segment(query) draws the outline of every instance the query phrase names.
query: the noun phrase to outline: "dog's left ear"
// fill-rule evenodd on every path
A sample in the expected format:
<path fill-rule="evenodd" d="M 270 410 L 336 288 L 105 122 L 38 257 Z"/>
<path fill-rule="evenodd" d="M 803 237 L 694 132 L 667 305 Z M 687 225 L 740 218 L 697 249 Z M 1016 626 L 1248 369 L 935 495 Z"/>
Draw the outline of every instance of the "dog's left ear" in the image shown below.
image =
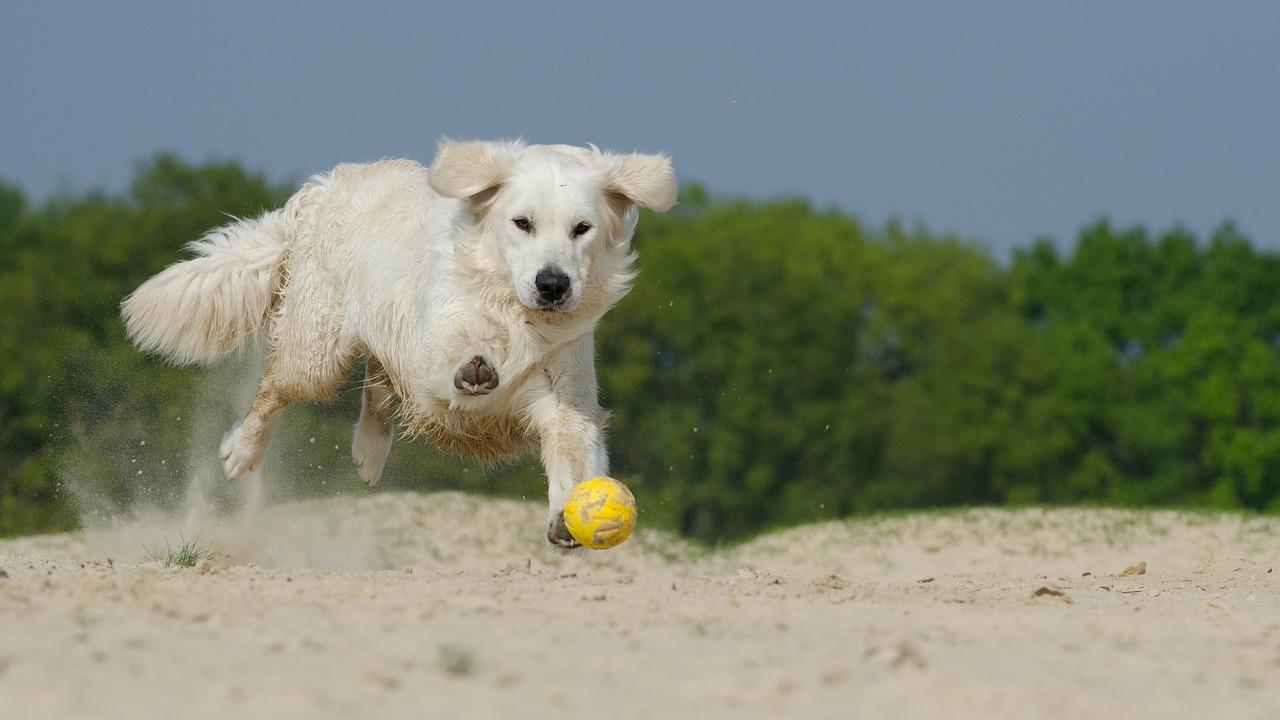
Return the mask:
<path fill-rule="evenodd" d="M 468 199 L 497 188 L 508 178 L 516 163 L 522 144 L 518 141 L 482 142 L 475 141 L 459 142 L 444 140 L 439 145 L 436 156 L 429 170 L 429 183 L 436 192 L 445 197 L 460 199 Z"/>
<path fill-rule="evenodd" d="M 604 188 L 624 210 L 634 205 L 661 212 L 667 210 L 676 202 L 677 180 L 669 158 L 663 155 L 628 154 L 608 157 Z"/>

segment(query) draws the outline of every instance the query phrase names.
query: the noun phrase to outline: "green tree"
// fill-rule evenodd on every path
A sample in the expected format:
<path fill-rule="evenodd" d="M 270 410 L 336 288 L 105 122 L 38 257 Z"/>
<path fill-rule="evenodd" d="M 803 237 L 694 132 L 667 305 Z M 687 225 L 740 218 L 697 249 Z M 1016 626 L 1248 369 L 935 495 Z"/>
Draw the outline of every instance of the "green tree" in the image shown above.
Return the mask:
<path fill-rule="evenodd" d="M 798 200 L 719 200 L 691 185 L 671 213 L 643 217 L 636 241 L 642 269 L 634 290 L 602 324 L 598 340 L 603 401 L 612 411 L 612 469 L 635 489 L 648 522 L 711 541 L 741 537 L 771 527 L 882 509 L 980 503 L 1178 504 L 1280 510 L 1280 255 L 1256 249 L 1229 223 L 1202 242 L 1181 227 L 1156 235 L 1101 220 L 1086 226 L 1069 251 L 1042 240 L 1016 253 L 1006 267 L 977 246 L 893 222 L 880 229 Z M 278 205 L 291 190 L 229 162 L 194 166 L 164 155 L 141 165 L 127 193 L 66 195 L 32 205 L 17 188 L 0 183 L 0 306 L 0 429 L 0 534 L 68 527 L 76 521 L 67 497 L 74 488 L 80 508 L 177 503 L 193 465 L 212 464 L 219 435 L 244 408 L 239 393 L 257 379 L 231 362 L 214 370 L 175 369 L 131 349 L 122 332 L 117 305 L 138 283 L 180 257 L 182 246 L 233 215 L 249 216 Z M 350 433 L 360 402 L 355 379 L 333 403 L 290 407 L 267 459 L 283 494 L 364 491 L 348 464 Z M 546 489 L 535 456 L 490 469 L 418 445 L 400 443 L 380 487 L 480 490 L 537 499 Z"/>

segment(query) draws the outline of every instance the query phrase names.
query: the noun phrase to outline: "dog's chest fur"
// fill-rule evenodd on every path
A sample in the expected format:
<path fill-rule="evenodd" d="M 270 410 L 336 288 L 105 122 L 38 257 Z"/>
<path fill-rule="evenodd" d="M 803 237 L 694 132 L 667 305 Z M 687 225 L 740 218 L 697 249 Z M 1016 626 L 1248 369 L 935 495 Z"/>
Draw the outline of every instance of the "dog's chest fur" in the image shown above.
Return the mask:
<path fill-rule="evenodd" d="M 527 413 L 528 403 L 539 393 L 531 393 L 530 383 L 551 383 L 545 368 L 551 353 L 584 332 L 590 332 L 597 317 L 555 316 L 553 322 L 531 320 L 526 312 L 518 311 L 478 314 L 464 321 L 465 326 L 488 328 L 485 337 L 471 339 L 494 355 L 488 359 L 499 367 L 500 386 L 488 396 L 461 399 L 429 393 L 425 402 L 413 410 L 402 404 L 402 421 L 406 435 L 428 438 L 441 449 L 491 462 L 511 458 L 526 450 L 536 438 Z"/>
<path fill-rule="evenodd" d="M 491 412 L 470 408 L 450 408 L 448 402 L 433 398 L 431 412 L 415 414 L 405 420 L 405 435 L 428 438 L 440 449 L 490 462 L 511 458 L 526 450 L 534 439 L 534 435 L 523 421 L 513 413 Z"/>

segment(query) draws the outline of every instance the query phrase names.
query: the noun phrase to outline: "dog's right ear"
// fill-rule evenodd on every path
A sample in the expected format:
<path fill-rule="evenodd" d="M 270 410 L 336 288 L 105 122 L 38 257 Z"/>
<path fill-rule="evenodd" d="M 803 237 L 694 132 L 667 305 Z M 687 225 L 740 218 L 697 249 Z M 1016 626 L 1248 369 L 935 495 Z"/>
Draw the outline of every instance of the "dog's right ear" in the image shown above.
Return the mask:
<path fill-rule="evenodd" d="M 503 183 L 514 169 L 522 143 L 515 141 L 486 142 L 482 141 L 455 142 L 446 139 L 440 142 L 436 156 L 429 170 L 429 183 L 436 192 L 445 197 L 459 199 L 467 199 L 495 189 Z"/>

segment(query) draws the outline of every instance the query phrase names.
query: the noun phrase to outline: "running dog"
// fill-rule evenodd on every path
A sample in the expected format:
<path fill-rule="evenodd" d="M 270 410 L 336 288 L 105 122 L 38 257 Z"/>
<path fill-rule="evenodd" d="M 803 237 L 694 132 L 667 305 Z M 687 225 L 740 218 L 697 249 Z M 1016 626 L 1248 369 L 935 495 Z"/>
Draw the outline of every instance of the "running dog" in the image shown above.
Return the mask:
<path fill-rule="evenodd" d="M 311 178 L 279 209 L 215 229 L 188 247 L 195 255 L 150 278 L 122 302 L 122 316 L 134 345 L 178 364 L 211 364 L 265 328 L 271 352 L 248 414 L 224 436 L 220 450 L 225 476 L 234 480 L 259 466 L 275 426 L 288 403 L 331 398 L 360 359 L 364 361 L 362 409 L 353 438 L 352 459 L 363 481 L 372 487 L 381 475 L 397 421 L 406 435 L 430 437 L 439 447 L 492 461 L 511 456 L 538 442 L 549 485 L 548 541 L 557 547 L 577 546 L 563 525 L 563 502 L 576 483 L 608 473 L 604 412 L 598 404 L 593 330 L 604 314 L 628 292 L 634 274 L 631 241 L 641 207 L 665 212 L 675 201 L 677 184 L 669 159 L 662 155 L 618 154 L 564 145 L 527 145 L 520 141 L 443 142 L 431 167 L 403 159 L 343 165 Z"/>

